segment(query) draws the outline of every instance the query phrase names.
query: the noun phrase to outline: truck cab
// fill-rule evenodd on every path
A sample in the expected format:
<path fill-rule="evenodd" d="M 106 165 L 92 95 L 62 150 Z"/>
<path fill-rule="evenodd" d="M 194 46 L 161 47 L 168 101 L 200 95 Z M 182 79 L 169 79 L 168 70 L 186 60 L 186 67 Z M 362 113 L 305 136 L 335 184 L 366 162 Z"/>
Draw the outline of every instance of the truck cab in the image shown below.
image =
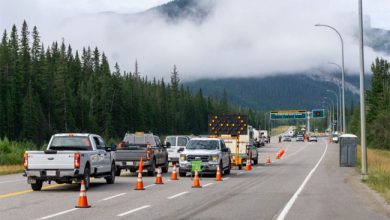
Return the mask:
<path fill-rule="evenodd" d="M 179 165 L 179 175 L 183 177 L 187 172 L 191 172 L 192 165 L 191 162 L 194 161 L 201 161 L 201 173 L 216 173 L 218 165 L 222 173 L 222 170 L 225 174 L 229 174 L 231 169 L 230 154 L 230 150 L 226 146 L 223 140 L 218 138 L 194 138 L 189 141 L 184 151 L 180 154 Z"/>

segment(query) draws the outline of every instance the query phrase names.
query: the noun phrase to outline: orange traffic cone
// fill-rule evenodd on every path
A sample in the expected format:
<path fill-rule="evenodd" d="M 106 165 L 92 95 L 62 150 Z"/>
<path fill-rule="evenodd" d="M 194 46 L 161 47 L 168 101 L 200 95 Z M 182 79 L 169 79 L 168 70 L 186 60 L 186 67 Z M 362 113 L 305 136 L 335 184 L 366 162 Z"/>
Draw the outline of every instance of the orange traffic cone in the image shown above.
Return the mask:
<path fill-rule="evenodd" d="M 266 162 L 267 166 L 269 164 L 271 164 L 271 160 L 269 155 L 267 155 Z"/>
<path fill-rule="evenodd" d="M 143 166 L 143 162 L 141 157 L 138 173 L 138 176 L 136 185 L 135 190 L 145 190 L 145 189 L 143 185 L 142 176 Z"/>
<path fill-rule="evenodd" d="M 276 156 L 277 161 L 279 158 L 280 160 L 281 154 L 281 150 L 279 150 Z"/>
<path fill-rule="evenodd" d="M 200 188 L 203 186 L 200 185 L 199 174 L 198 176 L 198 172 L 196 169 L 195 174 L 192 188 Z"/>
<path fill-rule="evenodd" d="M 217 169 L 215 181 L 222 181 L 222 176 L 221 172 L 220 167 L 218 164 Z"/>
<path fill-rule="evenodd" d="M 171 176 L 171 180 L 178 180 L 177 175 L 176 168 L 176 164 L 174 163 L 172 172 Z"/>
<path fill-rule="evenodd" d="M 280 158 L 284 155 L 285 151 L 283 148 L 280 153 Z"/>
<path fill-rule="evenodd" d="M 161 173 L 161 167 L 159 167 L 158 170 L 156 178 L 155 184 L 163 184 Z"/>
<path fill-rule="evenodd" d="M 84 178 L 81 182 L 81 187 L 79 195 L 78 204 L 78 205 L 74 207 L 78 208 L 88 208 L 92 207 L 88 205 L 88 204 L 86 193 L 85 182 Z"/>
<path fill-rule="evenodd" d="M 244 168 L 248 171 L 252 170 L 251 161 L 251 160 L 248 156 L 246 163 L 246 168 Z"/>

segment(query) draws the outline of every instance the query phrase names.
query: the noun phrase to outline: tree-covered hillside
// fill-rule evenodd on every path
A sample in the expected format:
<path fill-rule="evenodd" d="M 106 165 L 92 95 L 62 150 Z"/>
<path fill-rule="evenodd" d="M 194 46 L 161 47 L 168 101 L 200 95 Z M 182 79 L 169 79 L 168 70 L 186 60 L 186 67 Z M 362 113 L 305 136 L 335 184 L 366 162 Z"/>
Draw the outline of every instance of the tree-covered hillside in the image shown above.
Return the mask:
<path fill-rule="evenodd" d="M 194 90 L 202 89 L 206 96 L 217 97 L 222 97 L 224 89 L 227 92 L 228 100 L 231 104 L 263 111 L 283 109 L 305 109 L 309 110 L 313 108 L 318 108 L 322 106 L 321 102 L 324 96 L 328 96 L 335 100 L 334 94 L 326 92 L 326 90 L 332 90 L 338 93 L 338 87 L 335 83 L 322 80 L 314 77 L 310 77 L 306 74 L 296 74 L 292 75 L 279 75 L 262 78 L 239 78 L 217 79 L 206 79 L 184 83 Z M 357 104 L 359 99 L 357 94 L 346 90 L 346 103 L 348 107 L 353 104 Z M 358 87 L 359 79 L 357 75 L 346 77 L 346 81 Z"/>
<path fill-rule="evenodd" d="M 45 47 L 40 40 L 40 36 L 35 26 L 31 34 L 25 21 L 20 32 L 13 26 L 11 31 L 4 31 L 0 45 L 0 137 L 7 137 L 13 140 L 17 139 L 32 140 L 36 142 L 45 141 L 52 134 L 58 132 L 93 132 L 109 137 L 122 137 L 126 131 L 151 131 L 158 134 L 179 133 L 200 133 L 207 132 L 207 120 L 209 114 L 224 113 L 229 112 L 229 107 L 226 101 L 212 98 L 205 98 L 200 89 L 193 93 L 179 84 L 179 76 L 175 67 L 170 84 L 161 79 L 148 80 L 147 77 L 141 78 L 137 66 L 133 73 L 121 71 L 117 63 L 112 71 L 105 54 L 98 49 L 84 48 L 81 52 L 72 50 L 72 46 L 54 42 L 50 47 Z"/>

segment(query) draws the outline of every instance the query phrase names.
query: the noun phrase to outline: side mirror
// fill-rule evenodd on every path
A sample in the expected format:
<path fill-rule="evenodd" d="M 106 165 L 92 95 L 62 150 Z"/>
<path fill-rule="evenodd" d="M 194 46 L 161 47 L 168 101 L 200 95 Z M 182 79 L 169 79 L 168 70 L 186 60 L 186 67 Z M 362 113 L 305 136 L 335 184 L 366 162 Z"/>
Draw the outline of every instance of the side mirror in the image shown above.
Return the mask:
<path fill-rule="evenodd" d="M 106 149 L 104 149 L 108 152 L 112 151 L 116 151 L 117 150 L 117 146 L 114 144 L 110 145 L 112 146 L 106 146 Z"/>
<path fill-rule="evenodd" d="M 179 148 L 177 152 L 180 153 L 184 151 L 184 148 L 182 147 L 180 148 Z"/>
<path fill-rule="evenodd" d="M 170 142 L 166 142 L 165 146 L 164 144 L 165 148 L 170 148 L 171 147 L 171 143 Z"/>

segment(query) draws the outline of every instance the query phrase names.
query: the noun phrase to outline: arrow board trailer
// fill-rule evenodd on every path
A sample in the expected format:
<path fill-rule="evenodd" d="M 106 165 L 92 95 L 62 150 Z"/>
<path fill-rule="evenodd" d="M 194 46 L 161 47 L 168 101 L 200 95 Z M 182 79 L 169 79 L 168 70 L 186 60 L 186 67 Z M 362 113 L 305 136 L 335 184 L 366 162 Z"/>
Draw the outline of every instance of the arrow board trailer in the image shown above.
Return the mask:
<path fill-rule="evenodd" d="M 258 161 L 258 157 L 257 150 L 253 145 L 254 141 L 254 134 L 253 127 L 247 124 L 248 122 L 248 116 L 244 115 L 213 115 L 209 117 L 208 129 L 209 127 L 209 135 L 213 137 L 218 137 L 224 140 L 226 147 L 230 148 L 231 154 L 231 162 L 232 166 L 238 166 L 238 169 L 242 169 L 242 167 L 245 163 L 249 154 L 253 160 L 256 165 Z"/>

